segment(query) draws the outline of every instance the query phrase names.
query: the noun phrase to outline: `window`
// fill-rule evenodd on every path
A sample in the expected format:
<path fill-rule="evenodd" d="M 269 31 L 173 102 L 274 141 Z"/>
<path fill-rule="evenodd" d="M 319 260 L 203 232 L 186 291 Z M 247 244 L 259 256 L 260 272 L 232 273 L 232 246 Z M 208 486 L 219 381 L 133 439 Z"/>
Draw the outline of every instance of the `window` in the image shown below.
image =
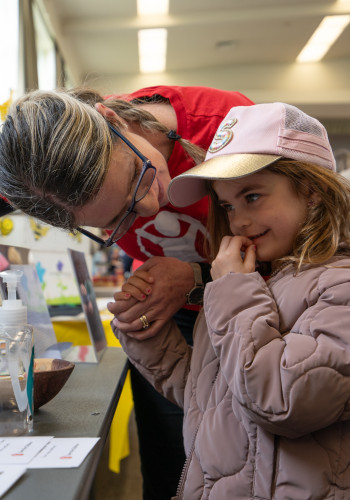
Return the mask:
<path fill-rule="evenodd" d="M 34 2 L 33 7 L 33 18 L 35 30 L 35 38 L 37 57 L 38 83 L 39 89 L 46 90 L 50 90 L 56 88 L 56 54 L 54 41 L 53 41 L 41 12 L 37 5 Z"/>
<path fill-rule="evenodd" d="M 0 17 L 1 21 L 0 38 L 0 59 L 1 67 L 0 90 L 0 123 L 4 120 L 9 102 L 18 92 L 18 88 L 19 84 L 18 80 L 19 59 L 18 28 L 19 24 L 18 17 L 18 2 L 14 0 L 0 0 Z"/>

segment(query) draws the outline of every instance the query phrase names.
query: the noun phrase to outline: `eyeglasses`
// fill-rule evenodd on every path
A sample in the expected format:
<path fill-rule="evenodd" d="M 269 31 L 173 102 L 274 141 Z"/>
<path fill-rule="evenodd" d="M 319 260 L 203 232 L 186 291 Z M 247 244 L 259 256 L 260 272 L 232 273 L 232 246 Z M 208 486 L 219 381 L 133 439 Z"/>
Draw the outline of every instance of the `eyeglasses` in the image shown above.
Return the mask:
<path fill-rule="evenodd" d="M 104 247 L 110 247 L 126 234 L 134 222 L 136 217 L 136 213 L 134 210 L 135 205 L 145 197 L 149 191 L 156 175 L 156 168 L 152 165 L 150 160 L 145 157 L 131 142 L 112 126 L 108 124 L 111 131 L 123 140 L 124 143 L 128 145 L 137 156 L 142 160 L 143 164 L 141 172 L 135 188 L 130 206 L 117 224 L 115 228 L 107 240 L 101 238 L 81 227 L 77 227 L 78 231 Z"/>

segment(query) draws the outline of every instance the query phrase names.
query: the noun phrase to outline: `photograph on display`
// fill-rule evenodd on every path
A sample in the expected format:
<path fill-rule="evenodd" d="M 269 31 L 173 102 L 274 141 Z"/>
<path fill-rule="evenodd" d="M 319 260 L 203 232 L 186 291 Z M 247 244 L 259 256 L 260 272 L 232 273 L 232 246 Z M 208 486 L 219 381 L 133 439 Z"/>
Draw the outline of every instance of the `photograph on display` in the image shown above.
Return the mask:
<path fill-rule="evenodd" d="M 76 279 L 81 299 L 81 303 L 86 320 L 92 345 L 96 353 L 97 358 L 99 359 L 103 352 L 107 344 L 104 330 L 97 303 L 93 284 L 86 262 L 84 253 L 76 250 L 68 249 Z"/>

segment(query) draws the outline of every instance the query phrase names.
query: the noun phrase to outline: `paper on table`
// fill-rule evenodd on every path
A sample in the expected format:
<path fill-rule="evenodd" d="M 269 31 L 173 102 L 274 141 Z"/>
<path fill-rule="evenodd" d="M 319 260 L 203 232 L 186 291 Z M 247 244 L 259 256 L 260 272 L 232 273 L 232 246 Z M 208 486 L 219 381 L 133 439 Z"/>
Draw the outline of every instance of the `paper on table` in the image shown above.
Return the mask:
<path fill-rule="evenodd" d="M 91 450 L 99 440 L 101 438 L 54 438 L 52 435 L 47 437 L 8 437 L 0 438 L 0 466 L 13 466 L 24 465 L 28 468 L 68 468 L 79 467 Z"/>
<path fill-rule="evenodd" d="M 47 443 L 51 441 L 52 436 L 39 437 L 35 437 L 8 437 L 0 438 L 0 465 L 25 465 L 29 463 Z"/>
<path fill-rule="evenodd" d="M 29 468 L 70 468 L 79 467 L 93 447 L 94 447 L 100 438 L 54 438 L 42 449 L 38 455 L 34 457 L 32 461 L 26 466 Z"/>
<path fill-rule="evenodd" d="M 16 483 L 19 478 L 26 472 L 26 468 L 19 466 L 4 466 L 0 465 L 0 498 L 5 494 L 12 485 Z"/>

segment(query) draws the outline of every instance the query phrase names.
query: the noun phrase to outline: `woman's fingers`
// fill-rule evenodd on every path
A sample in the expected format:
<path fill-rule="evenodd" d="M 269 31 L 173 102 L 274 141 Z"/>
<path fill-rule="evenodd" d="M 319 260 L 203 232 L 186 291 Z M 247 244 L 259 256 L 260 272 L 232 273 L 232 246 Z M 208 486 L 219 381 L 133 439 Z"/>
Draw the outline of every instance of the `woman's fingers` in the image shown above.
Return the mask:
<path fill-rule="evenodd" d="M 164 324 L 164 322 L 159 320 L 158 321 L 154 321 L 148 328 L 133 332 L 128 332 L 127 335 L 132 338 L 141 341 L 143 341 L 153 337 L 156 336 L 160 329 Z"/>
<path fill-rule="evenodd" d="M 159 329 L 164 323 L 165 321 L 159 320 L 152 322 L 150 318 L 146 317 L 141 320 L 141 316 L 139 319 L 134 321 L 131 323 L 125 323 L 121 322 L 116 318 L 114 318 L 113 323 L 114 327 L 130 337 L 140 340 L 144 340 L 151 337 L 155 336 Z M 143 327 L 148 323 L 149 326 Z"/>

